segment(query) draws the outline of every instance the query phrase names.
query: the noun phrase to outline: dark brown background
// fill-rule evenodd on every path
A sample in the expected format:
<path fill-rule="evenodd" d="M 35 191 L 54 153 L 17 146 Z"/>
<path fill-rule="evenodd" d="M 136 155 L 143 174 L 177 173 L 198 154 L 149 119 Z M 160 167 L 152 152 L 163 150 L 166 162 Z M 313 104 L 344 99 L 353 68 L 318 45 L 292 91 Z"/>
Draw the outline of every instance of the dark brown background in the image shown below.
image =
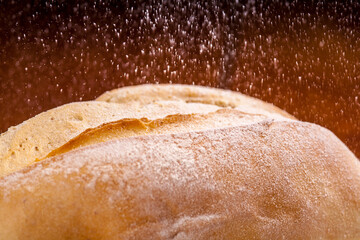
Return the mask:
<path fill-rule="evenodd" d="M 359 158 L 360 152 L 360 6 L 356 1 L 329 3 L 318 1 L 304 4 L 297 0 L 290 3 L 269 3 L 265 1 L 233 2 L 214 1 L 198 3 L 194 1 L 136 1 L 98 1 L 90 4 L 82 1 L 72 4 L 61 1 L 0 1 L 0 132 L 6 131 L 8 127 L 15 125 L 45 110 L 73 101 L 91 100 L 107 90 L 123 86 L 144 83 L 183 83 L 205 85 L 235 90 L 271 102 L 302 120 L 316 123 L 331 129 Z"/>

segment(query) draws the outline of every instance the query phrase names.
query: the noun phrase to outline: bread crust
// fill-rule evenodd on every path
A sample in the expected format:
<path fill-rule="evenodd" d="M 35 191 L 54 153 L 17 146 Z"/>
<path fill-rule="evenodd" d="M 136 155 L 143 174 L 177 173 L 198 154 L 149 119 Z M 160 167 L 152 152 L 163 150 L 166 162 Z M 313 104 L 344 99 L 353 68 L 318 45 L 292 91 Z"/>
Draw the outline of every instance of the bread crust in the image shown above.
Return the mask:
<path fill-rule="evenodd" d="M 206 131 L 126 138 L 88 146 L 39 162 L 0 180 L 0 239 L 6 239 L 360 239 L 360 162 L 338 138 L 327 130 L 317 125 L 295 121 L 263 121 L 255 124 Z"/>
<path fill-rule="evenodd" d="M 221 107 L 226 107 L 235 108 L 245 112 L 261 114 L 269 116 L 271 118 L 276 115 L 295 120 L 295 117 L 273 105 L 252 97 L 233 91 L 207 87 L 203 86 L 176 84 L 145 84 L 141 85 L 129 86 L 112 90 L 104 93 L 95 100 L 100 101 L 119 103 L 129 103 L 139 105 L 144 105 L 159 101 L 174 101 L 200 103 L 215 105 Z"/>

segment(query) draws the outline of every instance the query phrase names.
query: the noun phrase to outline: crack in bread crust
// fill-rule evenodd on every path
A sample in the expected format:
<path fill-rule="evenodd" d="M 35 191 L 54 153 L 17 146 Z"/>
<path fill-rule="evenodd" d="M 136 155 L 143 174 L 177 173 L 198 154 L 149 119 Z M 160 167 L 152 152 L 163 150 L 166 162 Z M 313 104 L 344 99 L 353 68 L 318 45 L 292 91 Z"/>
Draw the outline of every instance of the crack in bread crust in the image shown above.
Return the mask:
<path fill-rule="evenodd" d="M 207 114 L 181 114 L 169 115 L 164 118 L 151 120 L 146 118 L 136 119 L 123 119 L 113 122 L 103 124 L 97 127 L 88 129 L 58 148 L 49 153 L 45 158 L 55 156 L 72 150 L 76 148 L 107 141 L 114 139 L 134 136 L 145 135 L 164 134 L 196 131 L 236 126 L 247 124 L 252 124 L 258 121 L 267 119 L 267 117 L 260 114 L 249 114 L 231 109 L 221 109 Z"/>

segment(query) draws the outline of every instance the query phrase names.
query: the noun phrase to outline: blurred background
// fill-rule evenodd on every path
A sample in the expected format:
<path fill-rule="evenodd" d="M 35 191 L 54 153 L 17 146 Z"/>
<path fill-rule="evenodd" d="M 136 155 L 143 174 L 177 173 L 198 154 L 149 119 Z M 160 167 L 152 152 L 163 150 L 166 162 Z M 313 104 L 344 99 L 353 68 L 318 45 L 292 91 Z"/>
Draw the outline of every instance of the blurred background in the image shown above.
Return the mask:
<path fill-rule="evenodd" d="M 270 102 L 294 115 L 301 120 L 316 123 L 332 131 L 360 158 L 360 3 L 356 1 L 290 1 L 203 1 L 94 1 L 90 3 L 83 1 L 20 1 L 0 0 L 0 133 L 41 112 L 69 102 L 91 100 L 108 90 L 124 86 L 146 83 L 183 83 L 209 86 L 234 90 Z"/>

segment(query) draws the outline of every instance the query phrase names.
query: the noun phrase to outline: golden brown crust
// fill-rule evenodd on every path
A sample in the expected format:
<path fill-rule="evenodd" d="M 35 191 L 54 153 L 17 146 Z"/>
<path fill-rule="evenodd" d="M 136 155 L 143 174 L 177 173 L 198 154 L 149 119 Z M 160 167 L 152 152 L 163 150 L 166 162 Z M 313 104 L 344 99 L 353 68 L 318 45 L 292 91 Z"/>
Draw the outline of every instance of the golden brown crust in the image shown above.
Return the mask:
<path fill-rule="evenodd" d="M 0 177 L 25 167 L 33 163 L 38 159 L 42 159 L 53 150 L 61 146 L 87 129 L 96 127 L 104 123 L 111 122 L 126 118 L 141 118 L 145 117 L 151 119 L 162 118 L 170 114 L 177 114 L 206 113 L 216 111 L 220 107 L 204 104 L 190 104 L 182 102 L 158 102 L 151 104 L 139 106 L 126 104 L 109 103 L 96 101 L 90 102 L 80 102 L 67 104 L 45 112 L 38 115 L 30 119 L 0 135 Z"/>
<path fill-rule="evenodd" d="M 330 132 L 316 125 L 298 122 L 280 122 L 266 121 L 255 124 L 200 132 L 126 138 L 89 146 L 40 162 L 0 180 L 0 238 L 5 239 L 287 239 L 360 239 L 360 163 L 341 141 Z"/>

